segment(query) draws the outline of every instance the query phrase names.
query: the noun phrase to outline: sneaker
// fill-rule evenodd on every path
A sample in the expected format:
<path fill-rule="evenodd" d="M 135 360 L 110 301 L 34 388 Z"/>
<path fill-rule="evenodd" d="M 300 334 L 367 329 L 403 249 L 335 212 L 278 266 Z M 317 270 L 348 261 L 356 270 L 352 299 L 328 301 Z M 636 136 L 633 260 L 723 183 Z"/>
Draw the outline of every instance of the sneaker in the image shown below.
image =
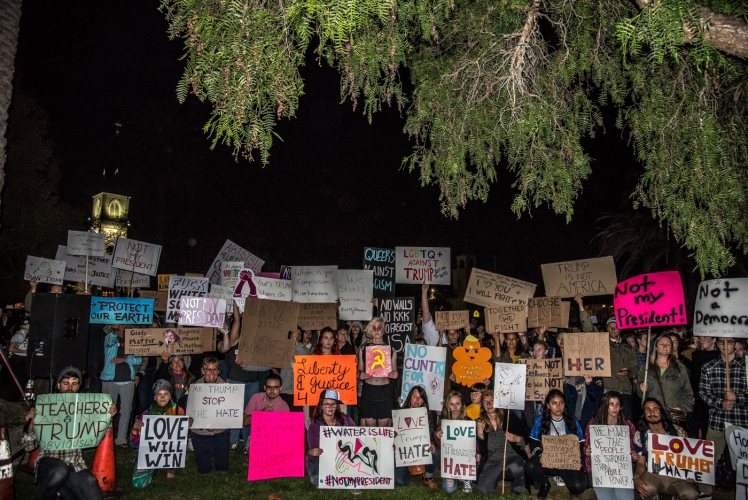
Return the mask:
<path fill-rule="evenodd" d="M 194 453 L 194 448 L 191 439 L 189 439 L 188 441 L 187 450 L 189 451 L 193 451 Z"/>
<path fill-rule="evenodd" d="M 556 476 L 555 478 L 554 476 L 554 480 L 559 487 L 565 487 L 566 485 L 562 478 L 560 476 Z"/>
<path fill-rule="evenodd" d="M 234 452 L 239 450 L 239 444 L 237 443 L 232 443 L 230 446 L 230 451 Z"/>
<path fill-rule="evenodd" d="M 463 492 L 467 494 L 473 493 L 472 492 L 472 488 L 471 481 L 463 481 Z"/>

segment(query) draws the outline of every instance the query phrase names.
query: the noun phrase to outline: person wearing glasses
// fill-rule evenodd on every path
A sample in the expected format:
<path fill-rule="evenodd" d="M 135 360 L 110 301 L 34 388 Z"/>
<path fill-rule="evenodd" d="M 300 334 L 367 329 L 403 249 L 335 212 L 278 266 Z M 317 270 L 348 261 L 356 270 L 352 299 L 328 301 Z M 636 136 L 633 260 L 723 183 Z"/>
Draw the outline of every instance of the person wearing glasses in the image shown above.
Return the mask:
<path fill-rule="evenodd" d="M 307 431 L 307 436 L 308 450 L 306 458 L 306 468 L 312 484 L 319 487 L 319 456 L 325 451 L 320 446 L 320 431 L 322 426 L 355 426 L 355 422 L 339 410 L 342 403 L 338 392 L 333 390 L 328 389 L 323 392 L 315 409 L 314 416 L 310 425 Z"/>
<path fill-rule="evenodd" d="M 715 462 L 723 454 L 726 444 L 724 432 L 726 422 L 741 427 L 748 427 L 748 397 L 746 393 L 746 371 L 745 358 L 740 358 L 735 355 L 736 339 L 729 337 L 717 338 L 716 344 L 720 355 L 717 359 L 710 361 L 702 367 L 699 394 L 709 409 L 708 429 L 706 439 L 714 442 Z M 702 493 L 708 495 L 712 493 L 712 487 L 708 485 L 700 485 Z"/>
<path fill-rule="evenodd" d="M 265 380 L 264 392 L 257 393 L 252 396 L 245 409 L 244 414 L 243 425 L 251 429 L 251 423 L 252 413 L 256 411 L 290 412 L 290 408 L 287 404 L 280 396 L 283 389 L 281 376 L 271 373 Z M 247 446 L 247 453 L 249 453 L 249 446 Z"/>
<path fill-rule="evenodd" d="M 226 471 L 229 466 L 229 449 L 228 440 L 230 431 L 226 429 L 200 429 L 190 428 L 190 437 L 194 449 L 196 465 L 199 472 L 203 474 L 209 473 L 212 469 Z M 223 384 L 227 383 L 219 376 L 220 370 L 220 365 L 217 358 L 211 356 L 203 359 L 201 370 L 203 376 L 192 384 Z M 190 423 L 194 420 L 190 416 Z"/>
<path fill-rule="evenodd" d="M 365 426 L 371 427 L 378 426 L 391 426 L 392 410 L 397 408 L 394 386 L 390 381 L 398 378 L 397 365 L 397 352 L 383 341 L 384 329 L 384 320 L 380 317 L 373 317 L 366 327 L 365 334 L 373 339 L 366 346 L 380 345 L 390 350 L 391 358 L 391 369 L 389 377 L 373 377 L 366 373 L 366 366 L 374 361 L 367 359 L 367 349 L 363 348 L 359 351 L 358 360 L 359 379 L 363 381 L 362 393 L 358 403 L 359 409 L 359 417 Z"/>

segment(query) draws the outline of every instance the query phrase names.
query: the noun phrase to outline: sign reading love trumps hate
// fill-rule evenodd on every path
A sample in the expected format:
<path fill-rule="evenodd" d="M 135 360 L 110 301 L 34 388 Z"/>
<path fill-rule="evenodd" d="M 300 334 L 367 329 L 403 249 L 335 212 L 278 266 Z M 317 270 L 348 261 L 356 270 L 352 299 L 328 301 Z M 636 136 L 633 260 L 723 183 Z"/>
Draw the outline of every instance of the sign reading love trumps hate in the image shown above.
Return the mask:
<path fill-rule="evenodd" d="M 109 410 L 112 403 L 109 394 L 87 393 L 67 393 L 65 394 L 41 394 L 37 396 L 36 408 L 37 412 L 34 422 L 34 432 L 41 449 L 48 450 L 68 450 L 95 447 L 100 443 L 106 433 L 109 426 L 110 418 Z"/>
<path fill-rule="evenodd" d="M 694 309 L 694 335 L 700 336 L 744 338 L 748 336 L 748 278 L 732 278 L 727 279 L 702 281 L 699 286 Z"/>
<path fill-rule="evenodd" d="M 356 355 L 316 355 L 302 356 L 296 355 L 293 371 L 294 383 L 294 406 L 315 406 L 319 401 L 320 395 L 327 389 L 337 391 L 344 404 L 357 404 L 357 388 Z"/>
<path fill-rule="evenodd" d="M 395 431 L 395 463 L 397 467 L 401 467 L 417 465 L 432 465 L 433 457 L 429 450 L 431 443 L 429 432 L 429 422 L 426 408 L 392 410 L 393 422 L 393 427 Z"/>
<path fill-rule="evenodd" d="M 677 271 L 662 272 L 639 275 L 619 283 L 615 288 L 614 295 L 614 306 L 618 329 L 625 329 L 649 327 L 681 325 L 687 323 L 686 311 L 682 283 L 680 275 Z"/>
<path fill-rule="evenodd" d="M 185 416 L 143 415 L 143 426 L 140 430 L 140 442 L 139 446 L 137 468 L 142 469 L 184 468 L 186 455 L 188 436 L 189 417 Z"/>
<path fill-rule="evenodd" d="M 285 477 L 304 477 L 304 442 L 305 438 L 304 417 L 303 412 L 267 412 L 257 411 L 252 414 L 248 476 L 248 481 Z"/>
<path fill-rule="evenodd" d="M 650 433 L 647 444 L 648 458 L 648 469 L 651 473 L 685 480 L 692 479 L 698 483 L 715 485 L 715 468 L 714 443 L 710 441 Z"/>
<path fill-rule="evenodd" d="M 396 284 L 418 284 L 427 283 L 441 285 L 451 285 L 451 268 L 450 247 L 395 247 L 396 259 L 395 265 L 396 271 Z"/>
<path fill-rule="evenodd" d="M 92 296 L 91 301 L 90 324 L 151 324 L 153 321 L 154 303 L 153 299 L 117 297 L 104 297 Z"/>
<path fill-rule="evenodd" d="M 133 271 L 151 276 L 157 276 L 157 270 L 162 247 L 158 245 L 120 237 L 117 238 L 113 252 L 112 267 L 129 271 Z"/>
<path fill-rule="evenodd" d="M 443 433 L 441 441 L 441 462 L 440 466 L 443 478 L 450 478 L 464 480 L 476 480 L 476 423 L 472 421 L 445 420 L 441 421 L 441 429 Z"/>
<path fill-rule="evenodd" d="M 406 402 L 409 392 L 416 386 L 420 386 L 426 391 L 429 408 L 434 411 L 441 411 L 442 407 L 446 367 L 446 353 L 447 349 L 443 347 L 427 346 L 409 343 L 405 345 L 405 354 L 403 364 L 403 373 L 401 393 L 402 400 Z"/>
<path fill-rule="evenodd" d="M 190 387 L 190 395 L 188 399 L 186 414 L 194 419 L 192 429 L 237 429 L 242 427 L 244 404 L 244 384 L 192 383 Z"/>

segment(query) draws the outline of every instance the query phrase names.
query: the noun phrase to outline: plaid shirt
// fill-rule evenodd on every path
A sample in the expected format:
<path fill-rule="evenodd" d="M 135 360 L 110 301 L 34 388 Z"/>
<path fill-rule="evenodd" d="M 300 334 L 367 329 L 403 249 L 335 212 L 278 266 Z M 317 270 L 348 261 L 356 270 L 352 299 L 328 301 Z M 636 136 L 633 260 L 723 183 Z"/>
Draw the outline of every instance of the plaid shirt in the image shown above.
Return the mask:
<path fill-rule="evenodd" d="M 647 361 L 646 356 L 646 352 L 642 353 L 637 347 L 635 351 L 637 357 L 638 365 L 642 366 L 646 365 Z"/>
<path fill-rule="evenodd" d="M 40 450 L 36 463 L 37 465 L 42 458 L 49 457 L 56 458 L 74 467 L 76 472 L 87 469 L 86 463 L 84 462 L 81 449 L 65 450 L 50 450 L 40 449 Z M 26 451 L 30 452 L 38 446 L 38 442 L 34 433 L 24 434 L 22 442 Z"/>
<path fill-rule="evenodd" d="M 724 360 L 720 357 L 705 364 L 702 369 L 699 392 L 700 396 L 709 407 L 709 428 L 720 432 L 724 431 L 726 421 L 741 427 L 748 427 L 748 398 L 745 393 L 746 389 L 746 370 L 744 358 L 735 357 L 730 363 L 730 387 L 736 398 L 733 410 L 726 410 L 722 407 L 726 390 L 726 377 Z"/>

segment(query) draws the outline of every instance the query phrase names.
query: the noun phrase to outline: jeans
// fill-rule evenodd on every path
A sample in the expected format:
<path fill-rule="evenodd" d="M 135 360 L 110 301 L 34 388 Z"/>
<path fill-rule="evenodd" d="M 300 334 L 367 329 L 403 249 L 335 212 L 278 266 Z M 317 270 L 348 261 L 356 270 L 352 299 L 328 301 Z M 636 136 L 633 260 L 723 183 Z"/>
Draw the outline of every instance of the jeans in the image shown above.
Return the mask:
<path fill-rule="evenodd" d="M 149 408 L 154 399 L 153 390 L 153 386 L 155 382 L 155 375 L 156 367 L 148 367 L 140 379 L 136 389 L 138 396 L 138 413 L 141 413 Z"/>
<path fill-rule="evenodd" d="M 226 382 L 236 384 L 244 384 L 245 388 L 244 395 L 244 409 L 253 395 L 259 392 L 259 381 L 255 382 L 244 382 L 229 378 Z M 239 442 L 240 430 L 245 448 L 249 445 L 250 431 L 250 426 L 245 426 L 240 429 L 230 429 L 230 441 L 232 445 Z"/>
<path fill-rule="evenodd" d="M 312 457 L 307 455 L 305 460 L 307 472 L 309 476 L 312 485 L 318 487 L 319 483 L 319 459 L 316 457 Z"/>
<path fill-rule="evenodd" d="M 76 472 L 74 467 L 56 458 L 50 457 L 44 457 L 37 462 L 36 480 L 38 485 L 37 500 L 52 500 L 57 499 L 58 492 L 65 498 L 72 498 L 78 500 L 101 500 L 103 496 L 98 481 L 90 471 L 86 469 Z"/>
<path fill-rule="evenodd" d="M 410 475 L 409 468 L 406 466 L 395 468 L 395 486 L 406 486 L 410 484 Z M 435 471 L 440 462 L 440 451 L 438 447 L 432 455 L 432 464 L 426 466 L 426 473 L 423 475 L 425 479 L 432 479 Z"/>
<path fill-rule="evenodd" d="M 511 489 L 513 493 L 522 494 L 525 487 L 525 483 L 524 460 L 516 454 L 508 455 L 504 470 L 498 467 L 498 463 L 484 467 L 477 479 L 477 487 L 480 492 L 487 495 L 493 493 L 501 479 L 505 476 L 512 479 L 512 487 Z"/>
<path fill-rule="evenodd" d="M 603 487 L 595 487 L 594 491 L 597 497 L 597 500 L 634 500 L 634 489 L 619 488 Z"/>
<path fill-rule="evenodd" d="M 119 417 L 119 421 L 115 445 L 128 444 L 128 433 L 135 387 L 133 381 L 122 384 L 109 381 L 103 381 L 103 392 L 111 397 L 113 404 L 117 403 L 118 395 L 120 399 Z"/>
<path fill-rule="evenodd" d="M 203 474 L 210 472 L 213 468 L 224 471 L 228 470 L 229 464 L 228 439 L 229 435 L 229 429 L 214 435 L 201 435 L 194 432 L 190 432 L 192 442 L 198 471 Z"/>

